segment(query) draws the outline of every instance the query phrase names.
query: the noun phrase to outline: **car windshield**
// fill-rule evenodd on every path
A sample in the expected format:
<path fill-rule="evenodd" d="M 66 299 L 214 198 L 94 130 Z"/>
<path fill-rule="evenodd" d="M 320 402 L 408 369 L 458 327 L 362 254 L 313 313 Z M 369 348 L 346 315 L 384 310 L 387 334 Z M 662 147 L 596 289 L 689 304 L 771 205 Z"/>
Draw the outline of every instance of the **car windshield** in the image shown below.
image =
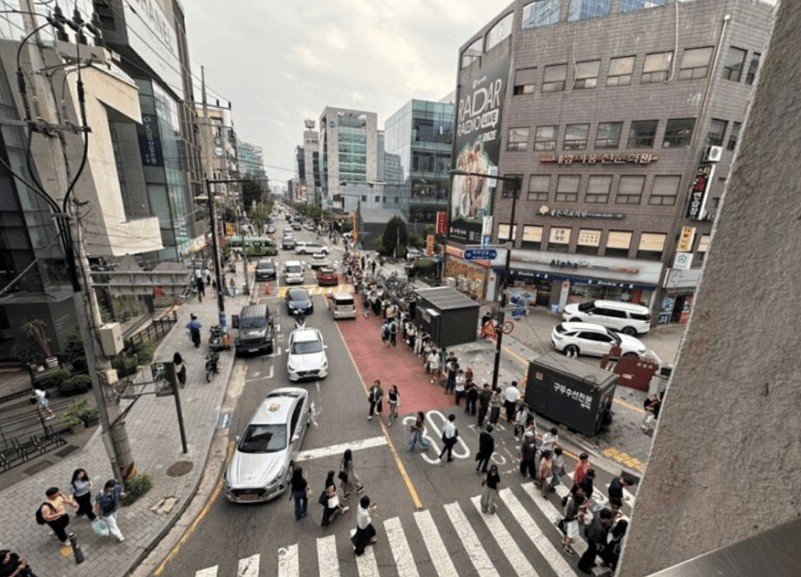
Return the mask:
<path fill-rule="evenodd" d="M 303 272 L 302 271 L 301 267 L 298 265 L 287 265 L 285 269 L 286 273 L 294 274 L 299 273 Z"/>
<path fill-rule="evenodd" d="M 262 262 L 257 265 L 257 269 L 262 270 L 272 270 L 274 267 L 272 263 L 270 262 Z"/>
<path fill-rule="evenodd" d="M 239 323 L 239 330 L 245 330 L 262 329 L 266 327 L 268 323 L 266 318 L 261 316 L 252 316 L 240 318 Z"/>
<path fill-rule="evenodd" d="M 594 307 L 594 303 L 590 301 L 591 302 L 586 302 L 578 304 L 578 310 L 582 312 L 589 312 Z"/>
<path fill-rule="evenodd" d="M 289 300 L 294 301 L 308 301 L 309 297 L 308 293 L 304 290 L 294 289 L 296 290 L 290 290 L 288 293 Z"/>
<path fill-rule="evenodd" d="M 280 451 L 286 448 L 287 442 L 286 425 L 260 425 L 250 424 L 241 439 L 239 444 L 238 451 L 245 453 L 268 453 Z"/>
<path fill-rule="evenodd" d="M 293 342 L 292 347 L 291 354 L 296 355 L 308 354 L 312 354 L 322 352 L 323 349 L 320 341 L 315 340 L 313 341 L 307 341 Z"/>
<path fill-rule="evenodd" d="M 336 298 L 334 303 L 338 306 L 353 306 L 354 302 L 352 298 Z"/>

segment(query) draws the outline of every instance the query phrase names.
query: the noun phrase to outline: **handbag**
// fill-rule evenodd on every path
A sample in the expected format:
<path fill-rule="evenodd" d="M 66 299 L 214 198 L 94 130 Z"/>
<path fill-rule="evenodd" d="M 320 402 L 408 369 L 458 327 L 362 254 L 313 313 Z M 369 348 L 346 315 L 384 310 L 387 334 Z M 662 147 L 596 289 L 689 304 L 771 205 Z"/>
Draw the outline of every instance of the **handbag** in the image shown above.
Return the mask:
<path fill-rule="evenodd" d="M 381 400 L 379 400 L 377 406 L 377 412 L 380 413 L 383 411 L 383 401 Z"/>
<path fill-rule="evenodd" d="M 339 470 L 338 477 L 343 483 L 347 483 L 349 477 L 347 472 L 343 470 Z"/>
<path fill-rule="evenodd" d="M 323 490 L 318 499 L 318 503 L 323 506 L 327 506 L 328 500 L 328 496 L 327 491 Z"/>
<path fill-rule="evenodd" d="M 110 533 L 109 527 L 107 523 L 103 520 L 97 517 L 91 524 L 92 531 L 97 535 L 101 537 L 108 537 Z"/>
<path fill-rule="evenodd" d="M 567 535 L 567 523 L 566 519 L 562 518 L 557 523 L 557 528 L 565 535 Z"/>

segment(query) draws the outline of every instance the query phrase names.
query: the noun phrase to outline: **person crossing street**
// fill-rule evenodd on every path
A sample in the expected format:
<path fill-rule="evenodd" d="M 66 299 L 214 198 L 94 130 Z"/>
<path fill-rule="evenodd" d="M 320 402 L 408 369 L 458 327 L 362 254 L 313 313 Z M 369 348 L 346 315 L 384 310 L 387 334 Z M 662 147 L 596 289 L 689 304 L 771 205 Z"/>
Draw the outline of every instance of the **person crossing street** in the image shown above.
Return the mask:
<path fill-rule="evenodd" d="M 447 453 L 448 457 L 446 462 L 453 462 L 452 450 L 456 443 L 458 438 L 458 431 L 455 425 L 455 416 L 452 412 L 448 417 L 448 420 L 445 424 L 442 435 L 443 448 L 438 458 L 439 464 L 443 463 L 442 458 Z"/>

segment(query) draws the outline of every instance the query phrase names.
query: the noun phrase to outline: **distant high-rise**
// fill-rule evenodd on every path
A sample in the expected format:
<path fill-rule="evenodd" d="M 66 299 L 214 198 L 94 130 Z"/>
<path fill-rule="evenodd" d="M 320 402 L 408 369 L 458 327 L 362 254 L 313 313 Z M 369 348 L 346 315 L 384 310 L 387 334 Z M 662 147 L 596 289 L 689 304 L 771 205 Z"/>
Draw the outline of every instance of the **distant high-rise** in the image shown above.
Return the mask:
<path fill-rule="evenodd" d="M 263 153 L 262 147 L 257 145 L 242 141 L 237 141 L 237 155 L 239 166 L 239 173 L 243 176 L 249 175 L 251 177 L 257 179 L 261 179 L 265 177 Z"/>

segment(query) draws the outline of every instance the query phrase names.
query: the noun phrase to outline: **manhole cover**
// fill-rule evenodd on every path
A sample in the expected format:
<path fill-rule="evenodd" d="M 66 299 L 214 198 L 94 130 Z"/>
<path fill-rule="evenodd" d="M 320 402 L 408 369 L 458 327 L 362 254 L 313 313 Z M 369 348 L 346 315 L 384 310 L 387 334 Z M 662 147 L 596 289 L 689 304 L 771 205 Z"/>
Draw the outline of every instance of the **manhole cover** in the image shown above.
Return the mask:
<path fill-rule="evenodd" d="M 177 477 L 182 476 L 190 472 L 193 468 L 194 464 L 189 461 L 178 461 L 169 467 L 166 472 L 168 476 L 173 477 Z"/>

